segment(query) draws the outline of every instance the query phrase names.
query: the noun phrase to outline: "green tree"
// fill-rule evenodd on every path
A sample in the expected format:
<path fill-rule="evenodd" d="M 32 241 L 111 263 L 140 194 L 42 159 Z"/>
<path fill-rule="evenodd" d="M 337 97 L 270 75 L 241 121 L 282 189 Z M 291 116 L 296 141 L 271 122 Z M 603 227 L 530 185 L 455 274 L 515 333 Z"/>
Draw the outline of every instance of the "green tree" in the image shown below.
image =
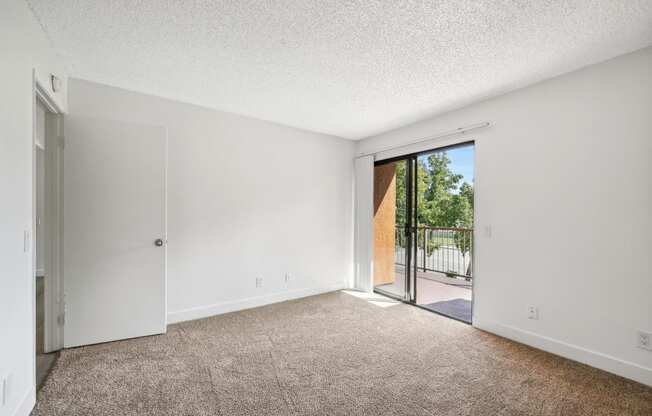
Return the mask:
<path fill-rule="evenodd" d="M 473 189 L 468 183 L 464 183 L 460 189 L 460 193 L 453 196 L 452 210 L 451 214 L 455 219 L 456 223 L 455 228 L 473 228 Z M 453 234 L 453 238 L 455 246 L 462 254 L 465 262 L 472 248 L 472 236 L 471 232 L 465 231 L 460 231 Z M 467 277 L 471 275 L 471 263 L 469 262 L 466 272 Z"/>
<path fill-rule="evenodd" d="M 426 158 L 421 160 L 426 172 L 424 195 L 424 203 L 419 206 L 420 212 L 418 216 L 420 225 L 443 227 L 455 227 L 459 226 L 459 221 L 464 209 L 456 199 L 459 199 L 457 193 L 463 176 L 455 173 L 450 169 L 450 160 L 445 151 L 431 154 Z"/>
<path fill-rule="evenodd" d="M 452 224 L 452 227 L 463 228 L 473 228 L 473 187 L 467 183 L 465 181 L 461 186 L 458 194 L 452 195 L 450 209 L 448 216 Z"/>
<path fill-rule="evenodd" d="M 407 182 L 406 184 L 407 178 L 406 172 L 407 166 L 407 161 L 396 162 L 396 226 L 405 226 L 407 219 L 406 190 Z M 417 165 L 417 202 L 419 208 L 425 205 L 425 190 L 427 186 L 428 177 L 425 166 L 422 162 Z M 417 222 L 421 223 L 423 222 L 423 218 L 419 217 Z M 421 209 L 419 209 L 419 214 L 421 213 Z"/>
<path fill-rule="evenodd" d="M 460 195 L 464 196 L 468 201 L 471 208 L 473 211 L 474 205 L 474 190 L 473 186 L 465 182 L 461 185 L 460 190 Z"/>
<path fill-rule="evenodd" d="M 461 228 L 473 228 L 473 186 L 467 182 L 460 183 L 463 179 L 463 175 L 453 172 L 450 167 L 451 162 L 446 152 L 438 152 L 429 155 L 425 158 L 418 158 L 416 166 L 417 192 L 417 223 L 421 226 Z M 397 189 L 396 198 L 396 224 L 400 227 L 405 226 L 407 219 L 406 192 L 406 177 L 407 161 L 398 161 L 396 165 L 396 183 Z M 449 239 L 429 239 L 427 250 L 429 255 L 442 244 L 454 244 L 465 256 L 470 250 L 471 241 L 467 233 L 454 233 Z M 424 233 L 418 233 L 418 244 L 423 244 Z"/>

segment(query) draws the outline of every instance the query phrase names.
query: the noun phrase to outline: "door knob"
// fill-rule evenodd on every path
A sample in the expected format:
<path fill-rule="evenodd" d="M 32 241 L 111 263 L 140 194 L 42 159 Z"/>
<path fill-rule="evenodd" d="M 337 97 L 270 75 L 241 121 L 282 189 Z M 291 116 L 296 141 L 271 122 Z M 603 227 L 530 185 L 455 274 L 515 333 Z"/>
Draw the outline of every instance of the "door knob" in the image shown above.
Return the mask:
<path fill-rule="evenodd" d="M 164 242 L 161 238 L 155 240 L 154 244 L 159 247 L 162 246 L 163 246 Z"/>

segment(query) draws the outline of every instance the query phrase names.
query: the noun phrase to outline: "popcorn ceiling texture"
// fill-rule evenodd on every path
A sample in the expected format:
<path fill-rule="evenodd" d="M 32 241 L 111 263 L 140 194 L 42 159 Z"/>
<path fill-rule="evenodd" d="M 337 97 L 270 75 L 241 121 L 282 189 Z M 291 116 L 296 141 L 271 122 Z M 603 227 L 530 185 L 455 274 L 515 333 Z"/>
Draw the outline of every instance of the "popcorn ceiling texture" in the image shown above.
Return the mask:
<path fill-rule="evenodd" d="M 107 1 L 81 0 L 26 0 L 56 48 L 70 62 L 70 76 L 325 133 L 356 139 L 369 136 L 415 121 L 652 44 L 652 0 L 531 0 L 431 1 L 239 0 L 229 1 L 189 0 Z"/>

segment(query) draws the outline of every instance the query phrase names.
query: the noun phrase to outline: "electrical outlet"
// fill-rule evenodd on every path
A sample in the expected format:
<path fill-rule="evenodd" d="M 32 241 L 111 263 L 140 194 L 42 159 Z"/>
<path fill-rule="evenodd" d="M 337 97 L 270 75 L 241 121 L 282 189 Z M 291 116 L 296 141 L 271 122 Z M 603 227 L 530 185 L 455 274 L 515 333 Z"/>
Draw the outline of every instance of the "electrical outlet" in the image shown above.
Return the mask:
<path fill-rule="evenodd" d="M 263 283 L 263 278 L 261 277 L 257 277 L 255 283 L 256 281 L 256 287 L 258 288 L 262 287 Z"/>
<path fill-rule="evenodd" d="M 533 306 L 529 306 L 531 307 L 528 307 L 528 319 L 537 320 L 539 319 L 539 312 L 538 307 Z"/>
<path fill-rule="evenodd" d="M 293 279 L 293 277 L 291 273 L 286 273 L 285 276 L 285 281 L 286 283 L 292 281 Z"/>
<path fill-rule="evenodd" d="M 640 348 L 652 351 L 652 333 L 648 333 L 643 331 L 638 331 L 637 334 L 637 346 Z"/>

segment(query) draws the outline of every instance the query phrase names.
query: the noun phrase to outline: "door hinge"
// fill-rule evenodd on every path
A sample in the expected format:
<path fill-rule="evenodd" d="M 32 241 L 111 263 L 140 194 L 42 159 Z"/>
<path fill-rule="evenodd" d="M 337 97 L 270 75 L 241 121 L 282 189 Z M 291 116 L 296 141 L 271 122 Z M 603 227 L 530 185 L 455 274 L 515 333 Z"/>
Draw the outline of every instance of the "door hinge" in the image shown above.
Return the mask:
<path fill-rule="evenodd" d="M 58 146 L 63 149 L 64 147 L 65 149 L 65 137 L 63 136 L 58 136 L 57 139 Z"/>
<path fill-rule="evenodd" d="M 60 326 L 64 326 L 65 324 L 65 313 L 61 313 L 57 318 L 57 324 Z"/>

